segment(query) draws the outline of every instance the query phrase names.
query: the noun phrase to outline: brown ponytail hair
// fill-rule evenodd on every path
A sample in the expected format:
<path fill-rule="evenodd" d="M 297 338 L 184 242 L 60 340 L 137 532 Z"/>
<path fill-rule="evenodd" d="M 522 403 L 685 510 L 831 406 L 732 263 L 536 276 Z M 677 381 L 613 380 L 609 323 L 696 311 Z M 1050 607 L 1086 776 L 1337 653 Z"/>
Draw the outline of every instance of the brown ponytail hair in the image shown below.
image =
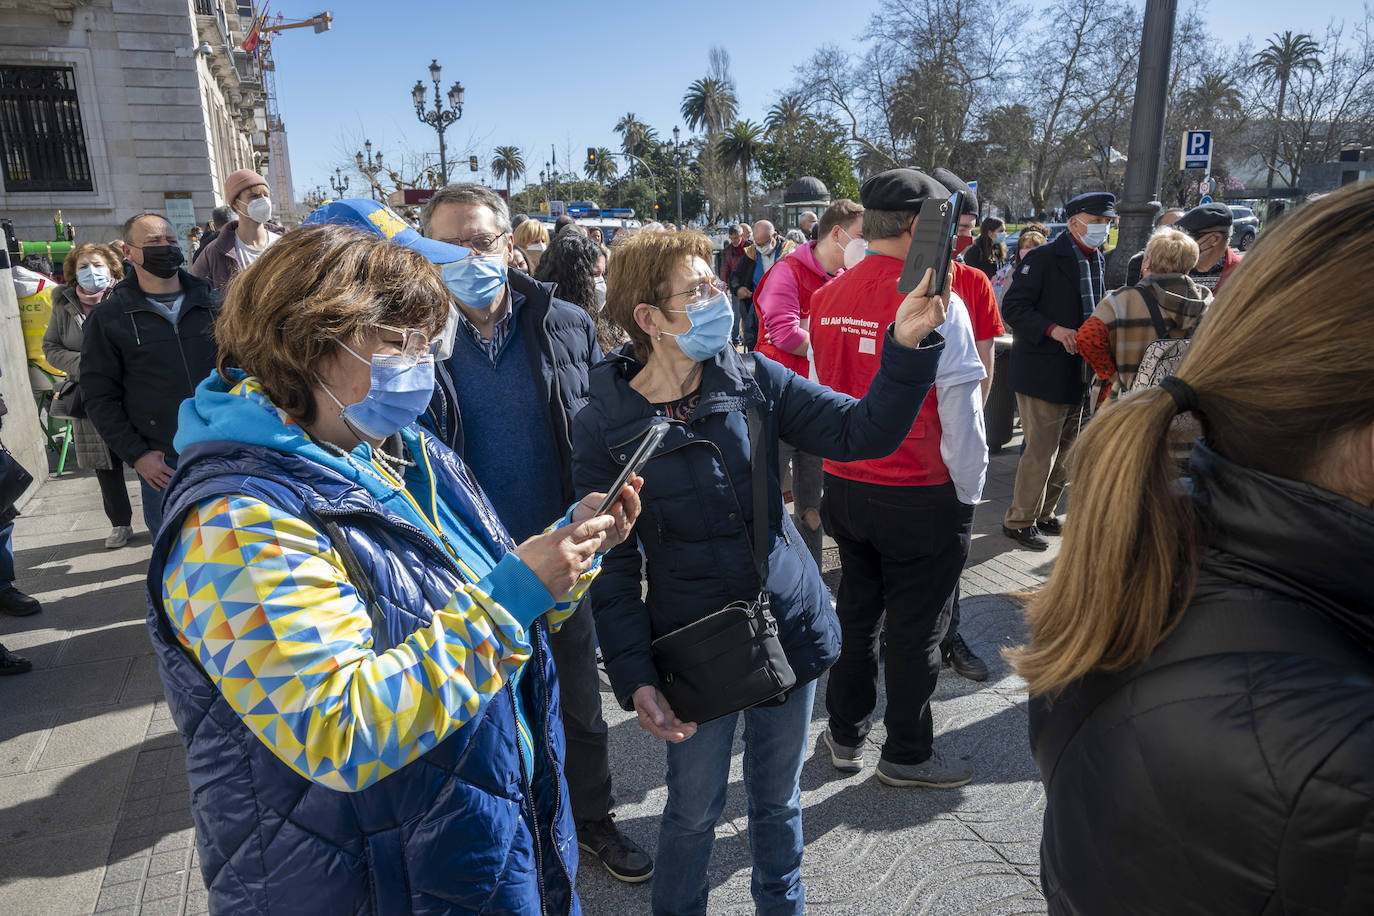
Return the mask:
<path fill-rule="evenodd" d="M 1355 433 L 1374 425 L 1374 297 L 1361 280 L 1374 253 L 1374 181 L 1363 181 L 1304 206 L 1262 235 L 1208 312 L 1177 376 L 1194 390 L 1210 447 L 1235 464 L 1337 490 L 1351 463 L 1333 460 Z M 1031 642 L 1006 654 L 1034 694 L 1052 693 L 1095 670 L 1119 671 L 1141 663 L 1176 625 L 1189 600 L 1201 558 L 1204 536 L 1190 499 L 1179 492 L 1166 434 L 1179 409 L 1169 392 L 1155 387 L 1124 397 L 1095 418 L 1075 445 L 1071 523 L 1066 526 L 1062 552 L 1048 582 L 1027 605 Z"/>

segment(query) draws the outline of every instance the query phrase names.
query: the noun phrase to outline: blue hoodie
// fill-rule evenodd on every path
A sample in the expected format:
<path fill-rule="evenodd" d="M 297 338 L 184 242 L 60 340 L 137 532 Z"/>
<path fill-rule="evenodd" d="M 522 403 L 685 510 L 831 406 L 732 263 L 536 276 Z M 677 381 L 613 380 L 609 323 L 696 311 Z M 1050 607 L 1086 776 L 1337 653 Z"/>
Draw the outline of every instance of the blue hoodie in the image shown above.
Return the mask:
<path fill-rule="evenodd" d="M 462 502 L 448 498 L 451 494 L 433 492 L 433 474 L 429 471 L 421 438 L 426 434 L 413 425 L 399 432 L 410 453 L 427 465 L 407 468 L 405 492 L 396 489 L 373 473 L 372 447 L 362 441 L 346 458 L 321 446 L 267 398 L 259 383 L 241 370 L 231 369 L 232 388 L 216 373 L 211 373 L 197 388 L 195 397 L 182 402 L 174 445 L 180 455 L 196 443 L 224 441 L 253 445 L 303 457 L 362 487 L 383 506 L 430 536 L 440 548 L 449 549 L 485 593 L 513 597 L 502 602 L 524 627 L 554 604 L 553 596 L 512 550 L 497 563 L 474 531 L 501 525 L 495 518 L 463 518 L 450 508 Z M 429 518 L 420 509 L 421 504 L 431 508 Z"/>

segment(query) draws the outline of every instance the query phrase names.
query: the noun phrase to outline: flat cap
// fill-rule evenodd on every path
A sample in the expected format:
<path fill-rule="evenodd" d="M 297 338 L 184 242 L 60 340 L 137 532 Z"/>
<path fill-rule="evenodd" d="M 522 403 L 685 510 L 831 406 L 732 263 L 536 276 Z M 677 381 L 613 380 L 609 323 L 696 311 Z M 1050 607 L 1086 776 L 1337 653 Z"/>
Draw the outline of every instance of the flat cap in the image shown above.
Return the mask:
<path fill-rule="evenodd" d="M 948 169 L 938 168 L 931 173 L 933 178 L 952 192 L 958 191 L 963 193 L 960 215 L 978 215 L 979 211 L 977 195 L 969 185 Z"/>
<path fill-rule="evenodd" d="M 946 187 L 931 177 L 915 169 L 899 168 L 878 173 L 864 182 L 860 190 L 860 202 L 865 209 L 892 211 L 918 211 L 925 200 L 932 198 L 947 199 L 950 193 Z"/>
<path fill-rule="evenodd" d="M 1089 192 L 1076 196 L 1065 205 L 1065 214 L 1066 218 L 1079 213 L 1112 218 L 1116 218 L 1115 206 L 1116 196 L 1109 192 Z"/>
<path fill-rule="evenodd" d="M 1194 238 L 1206 233 L 1216 231 L 1229 231 L 1233 223 L 1233 216 L 1228 206 L 1220 202 L 1210 202 L 1191 209 L 1175 222 L 1174 228 L 1184 231 Z"/>

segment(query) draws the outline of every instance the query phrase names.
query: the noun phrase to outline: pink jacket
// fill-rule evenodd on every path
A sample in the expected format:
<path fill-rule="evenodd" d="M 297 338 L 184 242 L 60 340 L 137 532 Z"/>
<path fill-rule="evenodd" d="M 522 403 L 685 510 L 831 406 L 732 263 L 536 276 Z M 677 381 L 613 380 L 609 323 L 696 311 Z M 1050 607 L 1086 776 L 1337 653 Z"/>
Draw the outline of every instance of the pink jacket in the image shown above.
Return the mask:
<path fill-rule="evenodd" d="M 807 341 L 808 328 L 800 313 L 800 294 L 797 274 L 790 268 L 771 270 L 768 281 L 756 302 L 768 339 L 778 349 L 791 352 Z M 815 275 L 821 284 L 830 279 L 816 258 L 814 250 L 818 242 L 810 241 L 798 247 L 783 260 L 793 260 L 793 266 Z"/>

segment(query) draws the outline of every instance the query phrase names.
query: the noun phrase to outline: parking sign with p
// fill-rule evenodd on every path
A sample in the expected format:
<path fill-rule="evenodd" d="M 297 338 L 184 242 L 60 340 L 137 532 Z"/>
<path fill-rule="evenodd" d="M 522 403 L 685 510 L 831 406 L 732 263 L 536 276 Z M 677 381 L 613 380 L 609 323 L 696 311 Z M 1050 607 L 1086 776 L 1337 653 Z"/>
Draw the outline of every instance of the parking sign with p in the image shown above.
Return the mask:
<path fill-rule="evenodd" d="M 1195 130 L 1185 132 L 1181 148 L 1180 170 L 1200 169 L 1209 173 L 1212 153 L 1211 130 Z"/>

